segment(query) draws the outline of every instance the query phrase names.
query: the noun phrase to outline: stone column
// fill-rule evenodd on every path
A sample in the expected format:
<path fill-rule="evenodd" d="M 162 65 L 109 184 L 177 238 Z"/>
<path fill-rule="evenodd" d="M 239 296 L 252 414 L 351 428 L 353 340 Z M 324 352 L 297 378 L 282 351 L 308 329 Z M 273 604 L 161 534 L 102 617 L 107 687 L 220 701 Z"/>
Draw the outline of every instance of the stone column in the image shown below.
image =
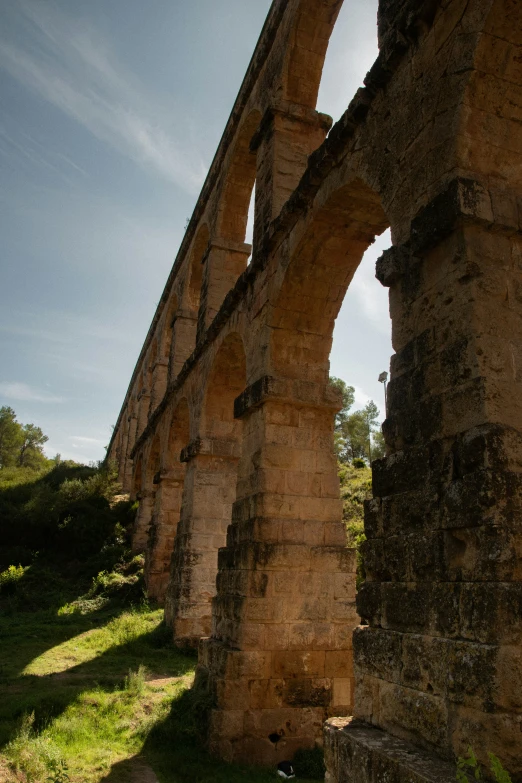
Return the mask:
<path fill-rule="evenodd" d="M 329 116 L 307 108 L 286 102 L 282 102 L 266 112 L 259 129 L 252 140 L 251 149 L 257 152 L 257 165 L 255 207 L 254 246 L 258 245 L 272 220 L 278 216 L 283 206 L 296 188 L 307 166 L 309 155 L 322 144 L 332 124 L 332 120 Z"/>
<path fill-rule="evenodd" d="M 235 412 L 243 421 L 243 443 L 236 500 L 226 548 L 219 551 L 218 593 L 213 603 L 211 639 L 201 641 L 198 676 L 209 683 L 216 703 L 210 720 L 210 749 L 229 760 L 275 765 L 279 760 L 291 758 L 298 748 L 312 747 L 321 735 L 323 721 L 330 714 L 348 714 L 352 705 L 352 631 L 359 621 L 355 609 L 355 551 L 347 548 L 333 442 L 334 413 L 340 406 L 336 390 L 320 390 L 318 384 L 265 377 L 249 388 L 236 401 Z"/>
<path fill-rule="evenodd" d="M 242 242 L 240 243 L 225 239 L 213 238 L 210 243 L 206 254 L 203 260 L 204 268 L 197 330 L 199 342 L 214 319 L 224 301 L 226 296 L 246 267 L 247 261 L 252 249 L 251 245 Z"/>
<path fill-rule="evenodd" d="M 211 621 L 211 601 L 216 591 L 216 581 L 218 550 L 225 544 L 227 528 L 231 518 L 231 508 L 235 496 L 238 456 L 238 446 L 236 441 L 216 438 L 202 438 L 194 441 L 182 451 L 181 460 L 187 464 L 180 521 L 178 525 L 171 568 L 171 579 L 168 589 L 169 620 L 173 628 L 174 640 L 178 645 L 197 647 L 200 638 L 209 634 Z"/>
<path fill-rule="evenodd" d="M 149 531 L 145 567 L 145 580 L 149 597 L 161 604 L 165 601 L 165 597 L 167 586 L 169 580 L 170 566 L 176 532 L 180 514 L 185 471 L 185 464 L 180 466 L 160 473 L 158 487 L 155 494 L 153 515 Z"/>
<path fill-rule="evenodd" d="M 188 308 L 184 308 L 177 311 L 172 328 L 172 343 L 170 352 L 169 371 L 169 382 L 174 380 L 178 375 L 186 361 L 192 353 L 196 344 L 197 321 L 198 313 Z"/>
<path fill-rule="evenodd" d="M 522 556 L 522 243 L 520 197 L 514 191 L 457 178 L 412 221 L 410 242 L 387 252 L 378 263 L 377 277 L 389 287 L 395 348 L 388 391 L 388 417 L 383 427 L 390 456 L 373 463 L 373 500 L 366 506 L 364 551 L 366 579 L 358 595 L 359 614 L 369 624 L 355 631 L 355 717 L 452 761 L 471 745 L 483 763 L 488 763 L 487 752 L 495 753 L 516 780 L 522 775 Z M 352 749 L 343 751 L 353 755 L 357 739 L 349 731 L 343 733 Z M 343 771 L 339 780 L 359 781 L 360 769 L 349 776 Z"/>
<path fill-rule="evenodd" d="M 157 360 L 153 368 L 152 375 L 152 384 L 150 398 L 149 417 L 153 414 L 159 404 L 162 400 L 165 394 L 167 386 L 168 366 L 168 360 Z"/>

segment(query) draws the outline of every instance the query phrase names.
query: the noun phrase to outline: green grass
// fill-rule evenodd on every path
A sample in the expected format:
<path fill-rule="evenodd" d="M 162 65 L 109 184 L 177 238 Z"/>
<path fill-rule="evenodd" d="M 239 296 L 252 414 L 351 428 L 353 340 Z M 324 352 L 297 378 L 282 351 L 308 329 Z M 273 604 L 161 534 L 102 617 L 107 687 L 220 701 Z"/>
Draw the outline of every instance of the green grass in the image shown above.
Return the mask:
<path fill-rule="evenodd" d="M 277 779 L 274 771 L 229 765 L 209 756 L 201 745 L 190 689 L 193 679 L 195 658 L 181 653 L 171 644 L 170 636 L 162 621 L 162 611 L 143 604 L 133 608 L 123 606 L 117 597 L 107 598 L 99 608 L 83 596 L 75 602 L 66 603 L 38 610 L 13 612 L 7 599 L 0 603 L 0 692 L 0 781 L 70 781 L 74 783 L 127 783 L 135 780 L 136 764 L 148 764 L 161 783 L 233 783 L 240 781 L 263 783 Z"/>

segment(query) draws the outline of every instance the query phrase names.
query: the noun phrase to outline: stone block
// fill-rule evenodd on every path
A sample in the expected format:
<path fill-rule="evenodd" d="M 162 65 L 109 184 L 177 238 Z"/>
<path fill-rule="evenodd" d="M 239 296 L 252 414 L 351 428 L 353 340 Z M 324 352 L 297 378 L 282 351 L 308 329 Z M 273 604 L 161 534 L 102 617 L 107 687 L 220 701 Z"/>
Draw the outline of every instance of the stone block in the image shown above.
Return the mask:
<path fill-rule="evenodd" d="M 272 655 L 272 671 L 275 676 L 286 679 L 292 677 L 297 677 L 320 678 L 325 676 L 325 651 L 275 651 Z"/>
<path fill-rule="evenodd" d="M 402 651 L 403 635 L 379 628 L 359 627 L 354 630 L 353 641 L 353 648 L 354 664 L 356 671 L 391 682 L 399 683 L 402 666 Z"/>

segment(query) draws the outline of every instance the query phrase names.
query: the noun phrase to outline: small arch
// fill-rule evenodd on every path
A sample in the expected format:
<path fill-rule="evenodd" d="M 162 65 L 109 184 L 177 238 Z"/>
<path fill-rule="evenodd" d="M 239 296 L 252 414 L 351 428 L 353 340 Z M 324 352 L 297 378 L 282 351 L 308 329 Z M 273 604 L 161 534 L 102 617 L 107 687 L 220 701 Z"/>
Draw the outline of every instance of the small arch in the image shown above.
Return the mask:
<path fill-rule="evenodd" d="M 199 229 L 194 240 L 190 257 L 188 275 L 189 275 L 187 291 L 187 304 L 189 308 L 197 313 L 200 306 L 201 290 L 203 271 L 202 262 L 209 243 L 209 230 L 207 225 L 203 224 Z"/>
<path fill-rule="evenodd" d="M 379 0 L 364 0 L 364 3 L 356 4 L 347 2 L 343 4 L 336 19 L 323 63 L 317 100 L 317 108 L 336 119 L 343 115 L 356 92 L 363 84 L 367 73 L 378 56 L 378 43 L 376 23 Z"/>
<path fill-rule="evenodd" d="M 217 228 L 217 233 L 220 238 L 239 243 L 245 242 L 250 202 L 256 177 L 256 153 L 251 151 L 250 146 L 251 140 L 261 121 L 261 113 L 255 109 L 246 118 L 239 130 L 232 154 L 231 162 L 227 171 L 221 198 Z"/>
<path fill-rule="evenodd" d="M 330 37 L 343 2 L 343 0 L 323 0 L 319 3 L 315 0 L 302 0 L 297 13 L 283 73 L 283 98 L 291 102 L 315 109 L 317 101 L 323 66 Z"/>

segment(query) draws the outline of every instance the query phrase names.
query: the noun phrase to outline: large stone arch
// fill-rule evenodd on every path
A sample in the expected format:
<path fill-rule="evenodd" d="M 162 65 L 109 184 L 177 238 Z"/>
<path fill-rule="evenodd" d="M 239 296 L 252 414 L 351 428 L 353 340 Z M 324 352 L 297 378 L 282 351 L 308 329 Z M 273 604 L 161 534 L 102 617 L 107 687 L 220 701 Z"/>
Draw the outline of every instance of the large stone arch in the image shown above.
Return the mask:
<path fill-rule="evenodd" d="M 268 324 L 270 331 L 270 369 L 274 375 L 306 380 L 323 385 L 329 381 L 329 358 L 335 321 L 352 278 L 366 250 L 389 225 L 378 195 L 359 178 L 336 189 L 316 208 L 303 236 L 299 238 L 297 246 L 291 250 L 288 265 L 281 266 L 277 278 Z"/>
<path fill-rule="evenodd" d="M 190 413 L 188 401 L 184 397 L 176 406 L 171 418 L 169 427 L 164 439 L 164 445 L 161 457 L 161 466 L 157 480 L 157 486 L 154 499 L 154 505 L 146 552 L 145 575 L 148 594 L 160 603 L 165 601 L 176 532 L 180 516 L 182 497 L 185 475 L 185 464 L 180 461 L 181 451 L 189 444 L 190 434 Z M 170 608 L 167 600 L 165 611 L 166 620 L 170 622 Z"/>
<path fill-rule="evenodd" d="M 153 514 L 156 490 L 159 477 L 160 467 L 161 446 L 160 435 L 156 433 L 143 457 L 142 477 L 138 511 L 135 520 L 132 541 L 133 551 L 146 552 L 149 530 Z"/>
<path fill-rule="evenodd" d="M 169 601 L 174 637 L 177 644 L 184 646 L 197 646 L 201 637 L 210 634 L 211 600 L 216 591 L 217 557 L 219 548 L 224 545 L 236 490 L 237 466 L 241 445 L 241 423 L 234 419 L 234 399 L 244 390 L 246 383 L 246 360 L 242 339 L 237 333 L 227 335 L 216 348 L 206 379 L 198 424 L 200 436 L 191 441 L 183 451 L 181 458 L 187 465 L 180 521 L 178 526 L 172 562 L 172 578 Z"/>

